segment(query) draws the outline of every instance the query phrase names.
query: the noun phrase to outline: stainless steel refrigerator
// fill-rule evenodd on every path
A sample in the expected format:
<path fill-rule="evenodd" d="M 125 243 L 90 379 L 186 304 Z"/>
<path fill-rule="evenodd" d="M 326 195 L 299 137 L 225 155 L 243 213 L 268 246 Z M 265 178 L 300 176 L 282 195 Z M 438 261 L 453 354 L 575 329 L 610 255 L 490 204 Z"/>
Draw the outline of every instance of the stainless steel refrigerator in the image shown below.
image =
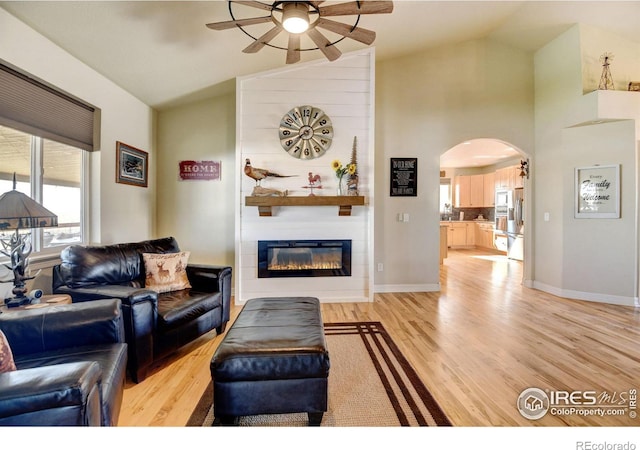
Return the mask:
<path fill-rule="evenodd" d="M 524 214 L 524 191 L 521 187 L 513 190 L 508 208 L 507 221 L 507 254 L 508 258 L 522 261 L 524 254 L 524 225 L 525 221 Z"/>

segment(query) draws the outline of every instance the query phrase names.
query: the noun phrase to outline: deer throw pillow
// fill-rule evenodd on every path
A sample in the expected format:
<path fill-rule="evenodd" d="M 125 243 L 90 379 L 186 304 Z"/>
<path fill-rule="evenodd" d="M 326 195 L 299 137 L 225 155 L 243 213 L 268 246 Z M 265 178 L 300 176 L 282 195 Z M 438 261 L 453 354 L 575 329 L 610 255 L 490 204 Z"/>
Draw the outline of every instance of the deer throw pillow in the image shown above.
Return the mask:
<path fill-rule="evenodd" d="M 0 373 L 15 371 L 16 367 L 14 362 L 13 355 L 8 342 L 4 334 L 0 329 Z"/>
<path fill-rule="evenodd" d="M 160 293 L 192 288 L 187 277 L 186 269 L 190 252 L 174 253 L 159 254 L 151 253 L 143 253 L 143 259 L 145 270 L 145 287 Z"/>

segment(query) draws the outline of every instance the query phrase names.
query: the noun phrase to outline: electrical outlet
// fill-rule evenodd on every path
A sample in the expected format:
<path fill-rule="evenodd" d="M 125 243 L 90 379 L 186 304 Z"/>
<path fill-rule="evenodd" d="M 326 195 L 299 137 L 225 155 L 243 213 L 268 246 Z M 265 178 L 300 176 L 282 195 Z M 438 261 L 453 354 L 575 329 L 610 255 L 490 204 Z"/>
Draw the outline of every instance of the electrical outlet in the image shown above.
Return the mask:
<path fill-rule="evenodd" d="M 383 263 L 378 263 L 377 266 L 377 270 L 378 272 L 382 272 L 383 270 Z"/>

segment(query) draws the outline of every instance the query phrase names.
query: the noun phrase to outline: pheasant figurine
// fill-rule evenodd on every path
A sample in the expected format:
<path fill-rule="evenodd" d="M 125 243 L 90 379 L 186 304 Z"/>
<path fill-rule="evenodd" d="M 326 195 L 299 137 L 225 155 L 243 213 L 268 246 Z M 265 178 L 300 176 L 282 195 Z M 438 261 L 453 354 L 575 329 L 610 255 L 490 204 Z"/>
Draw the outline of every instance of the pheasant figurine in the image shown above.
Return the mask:
<path fill-rule="evenodd" d="M 280 178 L 287 177 L 292 177 L 296 175 L 281 175 L 270 171 L 266 169 L 257 168 L 252 166 L 249 158 L 247 158 L 244 168 L 244 173 L 248 176 L 256 181 L 256 185 L 260 185 L 260 181 L 268 177 L 276 177 Z"/>

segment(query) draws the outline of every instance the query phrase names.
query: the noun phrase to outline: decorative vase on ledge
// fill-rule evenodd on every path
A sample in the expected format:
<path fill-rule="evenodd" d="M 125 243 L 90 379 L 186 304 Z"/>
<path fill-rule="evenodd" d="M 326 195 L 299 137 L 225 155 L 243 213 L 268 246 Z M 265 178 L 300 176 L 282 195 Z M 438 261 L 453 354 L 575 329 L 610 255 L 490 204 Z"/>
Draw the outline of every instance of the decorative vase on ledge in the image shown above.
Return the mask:
<path fill-rule="evenodd" d="M 338 178 L 337 191 L 336 195 L 338 196 L 342 196 L 346 194 L 346 187 L 344 183 L 343 176 L 339 176 L 341 177 L 336 177 Z"/>

